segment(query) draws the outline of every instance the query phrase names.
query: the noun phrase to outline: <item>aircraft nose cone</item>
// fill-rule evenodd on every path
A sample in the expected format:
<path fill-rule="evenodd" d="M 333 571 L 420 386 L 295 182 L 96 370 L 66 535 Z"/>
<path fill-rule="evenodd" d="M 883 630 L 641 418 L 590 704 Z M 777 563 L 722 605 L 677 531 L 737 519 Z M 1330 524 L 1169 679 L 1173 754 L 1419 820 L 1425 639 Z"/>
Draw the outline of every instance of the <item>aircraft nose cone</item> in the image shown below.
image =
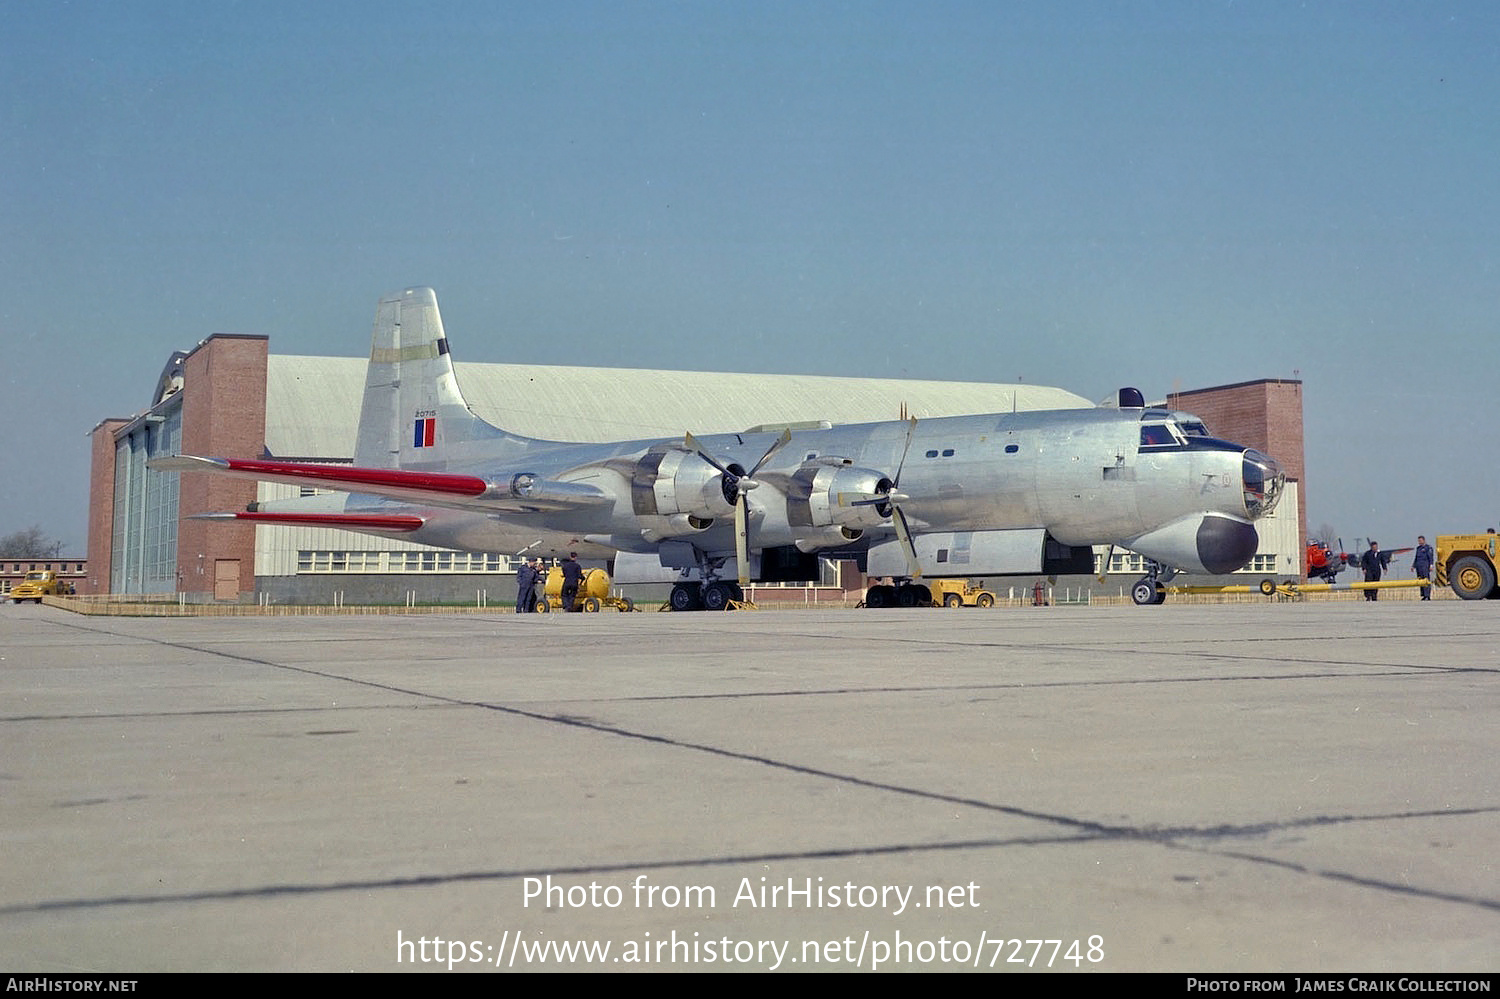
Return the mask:
<path fill-rule="evenodd" d="M 1247 564 L 1258 548 L 1258 535 L 1252 524 L 1219 516 L 1210 516 L 1204 518 L 1197 531 L 1196 544 L 1200 561 L 1209 574 L 1222 574 L 1232 572 Z"/>
<path fill-rule="evenodd" d="M 1285 483 L 1285 476 L 1279 464 L 1272 458 L 1254 449 L 1248 449 L 1243 453 L 1242 471 L 1245 505 L 1247 513 L 1252 520 L 1270 513 L 1276 506 Z"/>

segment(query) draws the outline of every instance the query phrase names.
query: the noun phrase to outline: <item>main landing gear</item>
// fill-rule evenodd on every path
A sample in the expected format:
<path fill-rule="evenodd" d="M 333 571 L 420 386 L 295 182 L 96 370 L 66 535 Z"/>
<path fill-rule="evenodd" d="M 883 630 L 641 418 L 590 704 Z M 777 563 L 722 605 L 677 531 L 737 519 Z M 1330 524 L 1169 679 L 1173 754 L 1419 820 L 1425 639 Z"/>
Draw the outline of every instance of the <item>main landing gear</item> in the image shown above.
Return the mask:
<path fill-rule="evenodd" d="M 667 602 L 673 612 L 682 612 L 703 610 L 720 611 L 731 609 L 734 604 L 745 602 L 743 588 L 737 583 L 721 580 L 717 580 L 705 584 L 698 582 L 680 582 L 674 585 Z"/>
<path fill-rule="evenodd" d="M 905 607 L 926 606 L 932 604 L 932 594 L 930 588 L 924 584 L 909 582 L 903 582 L 895 585 L 877 585 L 869 587 L 866 593 L 865 604 L 866 608 Z"/>

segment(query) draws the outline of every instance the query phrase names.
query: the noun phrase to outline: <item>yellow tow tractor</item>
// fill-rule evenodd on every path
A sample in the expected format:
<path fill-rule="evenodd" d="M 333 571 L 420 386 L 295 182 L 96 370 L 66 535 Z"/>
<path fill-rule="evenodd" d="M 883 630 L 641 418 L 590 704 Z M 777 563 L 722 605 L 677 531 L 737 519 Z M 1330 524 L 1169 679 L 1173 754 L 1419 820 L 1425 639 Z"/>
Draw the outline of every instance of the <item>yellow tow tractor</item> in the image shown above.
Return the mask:
<path fill-rule="evenodd" d="M 931 592 L 931 601 L 933 605 L 951 608 L 970 606 L 985 608 L 993 607 L 997 601 L 995 594 L 985 589 L 983 585 L 970 580 L 954 578 L 923 580 Z"/>
<path fill-rule="evenodd" d="M 1497 542 L 1500 536 L 1494 533 L 1439 536 L 1435 539 L 1435 580 L 1438 585 L 1449 585 L 1459 597 L 1467 600 L 1500 599 L 1500 588 L 1497 584 Z"/>
<path fill-rule="evenodd" d="M 44 595 L 70 595 L 74 592 L 72 584 L 60 578 L 55 570 L 30 570 L 21 582 L 11 589 L 10 597 L 16 604 L 29 599 L 40 604 Z"/>
<path fill-rule="evenodd" d="M 602 569 L 585 569 L 576 598 L 573 611 L 598 612 L 607 606 L 622 612 L 634 611 L 634 601 L 627 597 L 614 597 L 610 595 L 611 577 Z M 537 613 L 544 613 L 564 610 L 561 596 L 563 577 L 561 567 L 552 567 L 547 573 L 543 595 L 538 598 L 536 608 Z"/>

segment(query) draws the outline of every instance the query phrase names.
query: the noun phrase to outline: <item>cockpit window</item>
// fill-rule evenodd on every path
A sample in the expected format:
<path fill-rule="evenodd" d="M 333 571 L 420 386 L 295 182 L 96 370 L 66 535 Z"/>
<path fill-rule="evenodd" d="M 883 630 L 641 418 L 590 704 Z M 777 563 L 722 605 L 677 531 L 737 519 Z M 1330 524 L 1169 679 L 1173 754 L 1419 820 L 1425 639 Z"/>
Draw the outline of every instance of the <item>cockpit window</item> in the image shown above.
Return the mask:
<path fill-rule="evenodd" d="M 1178 443 L 1167 424 L 1142 424 L 1139 443 L 1142 447 L 1155 446 L 1172 446 Z"/>
<path fill-rule="evenodd" d="M 1193 420 L 1180 422 L 1179 426 L 1184 436 L 1191 437 L 1211 437 L 1206 427 L 1201 421 Z"/>
<path fill-rule="evenodd" d="M 1269 514 L 1276 507 L 1285 483 L 1285 476 L 1276 460 L 1253 449 L 1247 449 L 1243 455 L 1243 476 L 1244 496 L 1247 513 L 1253 519 Z"/>

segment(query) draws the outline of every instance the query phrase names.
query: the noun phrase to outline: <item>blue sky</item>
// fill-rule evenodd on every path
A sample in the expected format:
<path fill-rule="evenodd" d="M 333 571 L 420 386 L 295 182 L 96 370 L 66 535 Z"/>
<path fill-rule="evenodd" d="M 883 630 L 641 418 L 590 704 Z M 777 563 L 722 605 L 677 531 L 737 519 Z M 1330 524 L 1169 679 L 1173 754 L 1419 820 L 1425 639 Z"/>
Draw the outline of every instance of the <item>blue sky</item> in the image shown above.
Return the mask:
<path fill-rule="evenodd" d="M 1495 417 L 1500 235 L 1500 5 L 1483 2 L 666 3 L 0 2 L 0 338 L 7 350 L 0 380 L 18 429 L 0 460 L 0 534 L 36 523 L 80 553 L 86 544 L 87 432 L 101 419 L 143 410 L 167 356 L 216 332 L 268 333 L 275 353 L 363 355 L 376 298 L 412 284 L 437 288 L 457 356 L 473 360 L 1031 382 L 1059 385 L 1094 399 L 1132 383 L 1148 395 L 1271 376 L 1304 380 L 1309 526 L 1404 545 L 1413 535 L 1500 526 L 1500 440 Z"/>

